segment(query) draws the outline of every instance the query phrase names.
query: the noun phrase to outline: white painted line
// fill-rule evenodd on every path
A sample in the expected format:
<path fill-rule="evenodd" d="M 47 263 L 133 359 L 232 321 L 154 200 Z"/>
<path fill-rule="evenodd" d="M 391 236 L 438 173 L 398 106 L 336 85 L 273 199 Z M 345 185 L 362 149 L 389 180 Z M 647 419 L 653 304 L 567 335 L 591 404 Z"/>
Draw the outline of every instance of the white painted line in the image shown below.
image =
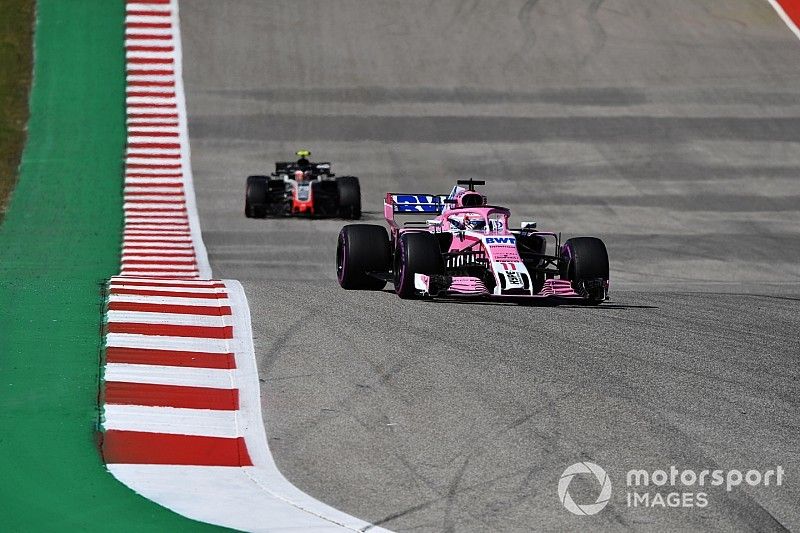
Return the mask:
<path fill-rule="evenodd" d="M 118 363 L 107 363 L 104 376 L 105 382 L 122 382 L 200 387 L 222 389 L 235 389 L 234 385 L 231 370 L 223 369 L 215 369 L 134 364 Z"/>
<path fill-rule="evenodd" d="M 174 205 L 155 203 L 137 203 L 125 202 L 122 209 L 149 209 L 158 210 L 158 212 L 185 212 L 185 208 L 177 203 Z"/>
<path fill-rule="evenodd" d="M 124 195 L 124 200 L 132 202 L 141 202 L 154 201 L 171 200 L 171 201 L 183 203 L 183 197 L 182 193 L 177 193 L 173 195 L 169 195 L 165 196 L 160 194 L 152 194 L 156 190 L 149 190 L 150 194 L 143 194 L 145 193 L 138 194 L 127 192 Z"/>
<path fill-rule="evenodd" d="M 127 93 L 129 98 L 135 98 L 130 93 L 143 93 L 148 96 L 154 98 L 168 98 L 165 96 L 161 96 L 165 93 L 169 93 L 174 91 L 174 87 L 154 86 L 148 86 L 145 85 L 141 86 L 128 87 Z"/>
<path fill-rule="evenodd" d="M 125 18 L 125 23 L 162 23 L 169 22 L 169 12 L 165 12 L 164 14 L 156 15 L 134 15 L 128 14 Z"/>
<path fill-rule="evenodd" d="M 168 252 L 159 253 L 152 251 L 142 251 L 140 252 L 128 252 L 122 254 L 122 260 L 123 264 L 135 264 L 131 261 L 148 261 L 151 263 L 159 261 L 164 261 L 173 260 L 180 263 L 194 266 L 195 262 L 193 251 L 185 251 L 184 253 Z"/>
<path fill-rule="evenodd" d="M 166 28 L 140 27 L 134 27 L 132 28 L 126 28 L 125 35 L 127 37 L 132 34 L 141 34 L 143 33 L 161 35 L 173 35 L 173 27 Z"/>
<path fill-rule="evenodd" d="M 175 98 L 170 96 L 165 96 L 150 95 L 146 96 L 130 96 L 126 97 L 126 102 L 129 104 L 175 104 L 176 102 Z"/>
<path fill-rule="evenodd" d="M 121 272 L 122 275 L 147 275 L 156 277 L 188 279 L 189 278 L 197 278 L 197 270 L 187 271 L 170 270 L 162 269 L 160 270 L 155 268 L 149 269 L 129 269 L 123 268 Z"/>
<path fill-rule="evenodd" d="M 130 222 L 146 224 L 151 224 L 156 228 L 163 224 L 165 225 L 178 226 L 186 226 L 186 219 L 185 215 L 170 217 L 165 216 L 157 217 L 137 214 L 125 215 L 125 221 Z"/>
<path fill-rule="evenodd" d="M 180 178 L 168 177 L 125 177 L 126 191 L 130 187 L 145 187 L 157 184 L 162 185 L 173 185 L 176 187 L 164 187 L 152 189 L 157 191 L 164 190 L 181 190 L 183 183 Z M 150 170 L 151 172 L 136 173 L 139 174 L 161 174 L 169 171 L 159 169 L 158 172 L 152 172 L 153 169 L 142 169 L 145 170 Z M 175 169 L 170 169 L 170 172 L 174 172 Z"/>
<path fill-rule="evenodd" d="M 141 264 L 128 262 L 123 264 L 122 273 L 125 275 L 135 272 L 152 273 L 152 272 L 185 273 L 196 273 L 197 271 L 194 264 L 174 264 L 162 265 L 158 263 L 143 263 Z"/>
<path fill-rule="evenodd" d="M 147 114 L 158 115 L 173 115 L 176 111 L 176 106 L 169 104 L 162 107 L 150 104 L 147 104 L 128 109 L 128 117 L 132 118 L 136 118 L 141 115 Z M 171 120 L 174 120 L 174 117 L 170 117 Z"/>
<path fill-rule="evenodd" d="M 141 33 L 134 34 L 128 37 L 124 41 L 125 48 L 136 46 L 159 47 L 165 47 L 174 46 L 171 36 L 157 36 L 153 34 L 147 34 L 146 30 Z"/>
<path fill-rule="evenodd" d="M 168 169 L 172 169 L 172 165 L 177 165 L 180 161 L 180 159 L 166 158 L 145 158 L 129 156 L 125 160 L 126 164 L 138 164 L 157 165 L 162 167 L 165 171 Z"/>
<path fill-rule="evenodd" d="M 158 407 L 105 404 L 104 409 L 104 420 L 102 425 L 105 430 L 118 430 L 220 437 L 241 437 L 237 424 L 235 411 L 175 408 L 171 407 Z"/>
<path fill-rule="evenodd" d="M 202 279 L 204 280 L 197 279 L 199 280 L 192 280 L 170 281 L 169 283 L 176 288 L 181 288 L 181 286 L 189 284 L 194 285 L 200 284 L 210 286 L 207 288 L 217 288 L 211 286 L 222 283 L 218 280 Z M 111 283 L 116 284 L 125 284 L 131 282 L 153 282 L 154 280 L 147 278 L 124 277 L 118 276 L 111 277 Z M 224 290 L 228 290 L 225 287 L 220 287 Z"/>
<path fill-rule="evenodd" d="M 183 181 L 181 177 L 182 172 L 180 168 L 168 169 L 168 170 L 160 168 L 149 167 L 126 169 L 126 177 L 141 179 L 167 179 L 173 182 L 180 183 Z M 142 175 L 146 175 L 146 178 L 138 177 Z M 168 174 L 168 176 L 164 178 L 163 174 Z M 129 175 L 134 174 L 134 177 Z"/>
<path fill-rule="evenodd" d="M 131 2 L 126 4 L 126 10 L 127 12 L 139 10 L 159 11 L 163 11 L 171 13 L 172 6 L 169 4 L 158 3 L 138 2 Z"/>
<path fill-rule="evenodd" d="M 794 34 L 800 40 L 800 30 L 793 20 L 789 17 L 780 4 L 777 0 L 767 0 L 772 6 L 779 16 L 788 27 Z"/>
<path fill-rule="evenodd" d="M 128 144 L 137 143 L 167 144 L 178 144 L 179 142 L 178 137 L 169 136 L 167 137 L 162 136 L 160 137 L 156 137 L 147 135 L 148 131 L 143 134 L 134 134 L 131 132 L 128 137 Z M 157 148 L 147 149 L 150 150 L 161 150 Z M 178 149 L 174 149 L 170 148 L 170 150 L 180 150 Z M 176 133 L 178 131 L 176 127 L 175 129 Z M 162 129 L 157 131 L 163 131 Z"/>
<path fill-rule="evenodd" d="M 191 351 L 221 353 L 231 353 L 231 344 L 229 340 L 223 339 L 201 339 L 186 337 L 178 337 L 116 333 L 108 333 L 106 339 L 107 346 L 137 348 L 169 350 Z"/>
<path fill-rule="evenodd" d="M 188 236 L 171 232 L 170 233 L 164 232 L 163 235 L 155 236 L 145 235 L 137 235 L 133 233 L 126 234 L 124 245 L 144 245 L 148 243 L 160 243 L 169 246 L 176 241 L 187 246 L 193 246 L 186 241 Z M 156 226 L 157 229 L 161 227 Z"/>
<path fill-rule="evenodd" d="M 163 313 L 128 311 L 116 311 L 112 310 L 107 312 L 107 321 L 110 323 L 142 323 L 158 325 L 180 325 L 199 326 L 220 327 L 233 325 L 230 316 L 222 315 L 196 315 L 176 313 Z"/>
<path fill-rule="evenodd" d="M 137 236 L 129 238 L 133 242 L 143 242 L 163 239 L 172 236 L 177 236 L 181 238 L 175 239 L 179 242 L 184 242 L 188 237 L 184 236 L 182 232 L 188 230 L 188 225 L 171 225 L 168 227 L 159 224 L 153 225 L 148 224 L 136 223 L 137 225 L 129 224 L 129 230 L 156 232 L 159 232 L 169 230 L 175 230 L 168 234 L 165 233 L 163 236 L 155 236 L 141 237 Z"/>
<path fill-rule="evenodd" d="M 151 242 L 133 241 L 129 243 L 127 238 L 123 244 L 123 254 L 150 253 L 160 253 L 168 251 L 173 251 L 179 253 L 193 253 L 193 245 L 189 242 L 185 243 L 172 241 L 168 243 L 158 244 Z"/>
<path fill-rule="evenodd" d="M 214 287 L 200 288 L 193 287 L 185 288 L 180 287 L 177 283 L 172 287 L 167 287 L 159 285 L 145 286 L 147 285 L 132 285 L 123 281 L 116 281 L 120 278 L 115 278 L 111 284 L 111 288 L 126 288 L 139 290 L 143 290 L 163 292 L 165 296 L 178 291 L 189 291 L 200 294 L 227 294 L 227 288 L 218 288 Z M 205 299 L 211 302 L 217 301 L 216 299 L 210 298 Z M 142 282 L 152 281 L 150 280 L 142 280 Z M 189 283 L 196 283 L 194 282 L 186 282 Z"/>
<path fill-rule="evenodd" d="M 137 59 L 157 59 L 161 60 L 168 61 L 173 59 L 173 55 L 171 52 L 161 51 L 152 52 L 146 51 L 129 51 L 125 53 L 128 60 L 134 60 L 133 65 L 138 64 L 134 61 Z M 166 64 L 172 64 L 170 63 L 163 63 Z"/>
<path fill-rule="evenodd" d="M 170 246 L 171 245 L 162 245 L 137 242 L 126 242 L 123 246 L 123 254 L 148 253 L 158 253 L 164 251 L 173 251 L 187 253 L 193 253 L 193 245 L 190 243 L 185 244 L 181 243 Z"/>
<path fill-rule="evenodd" d="M 204 306 L 222 306 L 229 305 L 228 299 L 224 298 L 218 299 L 189 298 L 179 297 L 147 296 L 124 294 L 111 294 L 109 298 L 111 302 L 144 303 L 161 304 L 165 305 Z"/>

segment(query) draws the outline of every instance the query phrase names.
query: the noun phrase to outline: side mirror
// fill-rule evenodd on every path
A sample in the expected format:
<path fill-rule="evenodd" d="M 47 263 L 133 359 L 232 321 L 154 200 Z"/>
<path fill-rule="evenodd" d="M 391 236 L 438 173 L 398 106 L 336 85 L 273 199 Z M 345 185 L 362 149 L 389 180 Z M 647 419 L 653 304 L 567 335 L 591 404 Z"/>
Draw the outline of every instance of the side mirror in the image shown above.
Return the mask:
<path fill-rule="evenodd" d="M 427 220 L 426 222 L 428 226 L 433 228 L 435 234 L 436 233 L 441 232 L 442 224 L 443 226 L 443 221 L 436 219 L 430 219 L 432 220 Z"/>
<path fill-rule="evenodd" d="M 521 229 L 524 230 L 533 230 L 537 228 L 537 222 L 535 221 L 522 221 L 521 224 Z"/>

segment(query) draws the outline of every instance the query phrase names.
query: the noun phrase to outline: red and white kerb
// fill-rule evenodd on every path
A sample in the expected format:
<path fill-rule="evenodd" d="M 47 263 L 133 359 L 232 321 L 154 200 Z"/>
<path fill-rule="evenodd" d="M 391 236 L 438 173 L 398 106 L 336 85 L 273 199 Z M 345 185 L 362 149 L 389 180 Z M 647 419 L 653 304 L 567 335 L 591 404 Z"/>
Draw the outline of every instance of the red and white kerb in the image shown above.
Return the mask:
<path fill-rule="evenodd" d="M 247 531 L 298 531 L 383 530 L 332 508 L 298 490 L 280 474 L 269 451 L 261 411 L 260 390 L 253 345 L 249 309 L 243 289 L 237 281 L 212 279 L 195 206 L 181 69 L 181 48 L 177 0 L 127 1 L 125 22 L 127 142 L 125 157 L 124 226 L 121 273 L 109 281 L 105 340 L 106 360 L 102 390 L 102 454 L 109 471 L 122 482 L 149 499 L 193 519 Z"/>

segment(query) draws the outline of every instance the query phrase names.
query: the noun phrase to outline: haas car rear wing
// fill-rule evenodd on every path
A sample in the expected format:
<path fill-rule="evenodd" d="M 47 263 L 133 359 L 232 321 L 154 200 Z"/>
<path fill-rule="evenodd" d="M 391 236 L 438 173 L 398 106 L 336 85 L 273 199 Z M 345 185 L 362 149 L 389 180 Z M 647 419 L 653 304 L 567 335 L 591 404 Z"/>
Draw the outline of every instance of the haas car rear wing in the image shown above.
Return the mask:
<path fill-rule="evenodd" d="M 335 176 L 331 171 L 331 162 L 311 162 L 309 166 L 306 168 L 301 169 L 296 161 L 282 161 L 275 163 L 276 170 L 272 175 L 289 174 L 297 170 L 310 170 L 313 175 L 326 175 Z"/>
<path fill-rule="evenodd" d="M 420 194 L 398 193 L 387 193 L 384 202 L 384 215 L 386 220 L 391 227 L 397 228 L 398 226 L 394 219 L 396 214 L 405 214 L 409 215 L 418 214 L 441 214 L 446 206 L 447 195 Z"/>

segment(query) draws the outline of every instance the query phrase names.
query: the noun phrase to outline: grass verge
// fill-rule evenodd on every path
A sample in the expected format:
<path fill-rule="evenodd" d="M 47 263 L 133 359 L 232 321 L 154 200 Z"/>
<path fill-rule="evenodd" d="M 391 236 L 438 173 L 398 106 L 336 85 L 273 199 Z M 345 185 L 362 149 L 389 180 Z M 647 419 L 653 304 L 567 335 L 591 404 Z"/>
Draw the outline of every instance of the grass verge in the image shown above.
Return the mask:
<path fill-rule="evenodd" d="M 16 182 L 20 158 L 25 139 L 25 127 L 28 116 L 28 97 L 31 81 L 32 59 L 32 41 L 34 18 L 34 0 L 0 0 L 0 88 L 0 220 L 2 220 L 7 204 L 7 200 Z"/>

